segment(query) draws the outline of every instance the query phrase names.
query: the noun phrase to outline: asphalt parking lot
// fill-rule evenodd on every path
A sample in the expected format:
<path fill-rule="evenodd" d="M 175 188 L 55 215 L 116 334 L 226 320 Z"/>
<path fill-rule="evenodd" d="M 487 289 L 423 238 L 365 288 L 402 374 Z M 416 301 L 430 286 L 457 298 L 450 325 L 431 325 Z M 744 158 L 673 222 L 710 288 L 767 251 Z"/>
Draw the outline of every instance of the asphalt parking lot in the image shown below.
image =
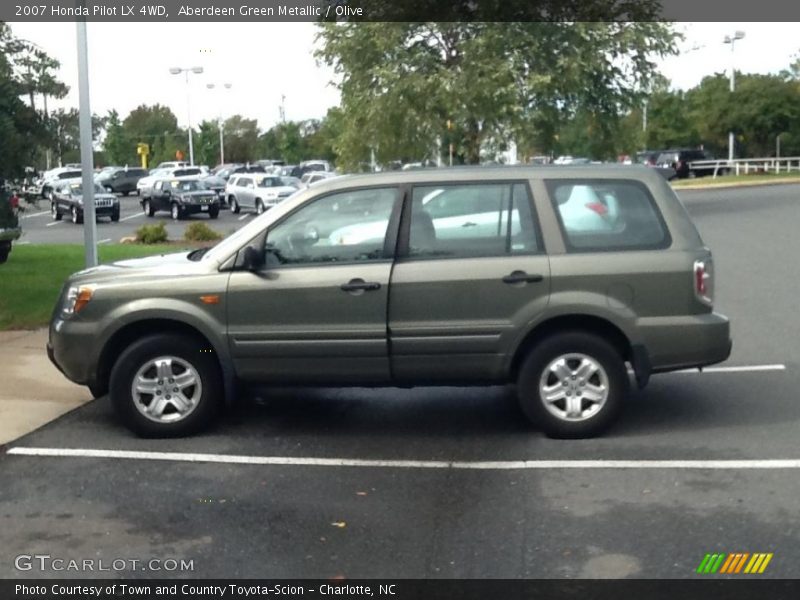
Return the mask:
<path fill-rule="evenodd" d="M 73 573 L 15 571 L 14 556 L 41 553 L 68 558 L 164 557 L 193 560 L 194 570 L 169 576 L 214 577 L 563 578 L 594 577 L 690 578 L 707 552 L 775 553 L 763 577 L 794 578 L 800 558 L 800 455 L 797 445 L 800 422 L 796 258 L 800 253 L 800 184 L 681 193 L 706 243 L 715 251 L 717 309 L 731 318 L 734 347 L 730 359 L 715 369 L 655 376 L 646 390 L 633 392 L 620 422 L 600 440 L 560 441 L 547 439 L 526 424 L 509 388 L 429 388 L 410 390 L 273 390 L 258 393 L 211 432 L 183 440 L 138 440 L 114 420 L 107 399 L 95 401 L 8 445 L 0 455 L 0 577 L 79 576 Z M 24 223 L 32 242 L 50 220 L 33 215 Z M 69 457 L 8 454 L 35 451 L 82 450 Z M 98 229 L 120 231 L 146 220 L 133 217 Z M 238 226 L 239 217 L 222 212 L 217 230 Z M 131 569 L 118 573 L 127 577 L 157 577 L 161 574 Z M 64 222 L 41 235 L 68 232 L 72 225 Z"/>
<path fill-rule="evenodd" d="M 191 215 L 184 220 L 173 221 L 167 211 L 159 212 L 152 218 L 145 216 L 141 208 L 138 195 L 120 196 L 120 221 L 114 224 L 108 219 L 99 219 L 97 223 L 97 243 L 118 243 L 121 238 L 135 235 L 135 231 L 144 224 L 165 221 L 170 239 L 183 239 L 185 228 L 194 221 L 202 221 L 223 235 L 228 235 L 246 223 L 256 213 L 243 209 L 240 214 L 235 214 L 226 208 L 221 209 L 217 220 L 211 220 L 207 215 L 199 214 Z M 75 225 L 65 215 L 60 222 L 52 219 L 49 200 L 38 200 L 38 206 L 28 206 L 21 218 L 23 236 L 18 243 L 29 244 L 57 244 L 82 243 L 84 234 L 82 225 Z"/>

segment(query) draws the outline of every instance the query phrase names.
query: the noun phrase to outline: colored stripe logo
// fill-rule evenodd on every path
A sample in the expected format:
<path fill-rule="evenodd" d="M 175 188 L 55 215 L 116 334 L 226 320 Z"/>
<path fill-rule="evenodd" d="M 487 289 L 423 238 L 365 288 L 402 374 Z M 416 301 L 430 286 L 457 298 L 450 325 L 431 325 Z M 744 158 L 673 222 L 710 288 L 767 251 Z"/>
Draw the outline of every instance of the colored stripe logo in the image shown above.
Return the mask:
<path fill-rule="evenodd" d="M 699 574 L 762 574 L 766 569 L 773 556 L 773 553 L 707 553 L 695 571 Z"/>

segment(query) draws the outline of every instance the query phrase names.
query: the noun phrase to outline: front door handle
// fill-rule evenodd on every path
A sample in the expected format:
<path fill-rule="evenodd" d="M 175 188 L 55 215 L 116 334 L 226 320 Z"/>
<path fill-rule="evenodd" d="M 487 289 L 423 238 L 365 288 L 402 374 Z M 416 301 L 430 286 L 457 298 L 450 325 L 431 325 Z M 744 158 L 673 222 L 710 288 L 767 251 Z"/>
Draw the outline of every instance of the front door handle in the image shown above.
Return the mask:
<path fill-rule="evenodd" d="M 504 276 L 502 279 L 503 282 L 509 284 L 530 283 L 541 282 L 545 278 L 540 274 L 528 274 L 523 271 L 517 270 L 508 275 Z"/>
<path fill-rule="evenodd" d="M 341 290 L 347 292 L 373 291 L 380 290 L 381 284 L 377 282 L 366 282 L 362 279 L 356 278 L 340 286 Z"/>

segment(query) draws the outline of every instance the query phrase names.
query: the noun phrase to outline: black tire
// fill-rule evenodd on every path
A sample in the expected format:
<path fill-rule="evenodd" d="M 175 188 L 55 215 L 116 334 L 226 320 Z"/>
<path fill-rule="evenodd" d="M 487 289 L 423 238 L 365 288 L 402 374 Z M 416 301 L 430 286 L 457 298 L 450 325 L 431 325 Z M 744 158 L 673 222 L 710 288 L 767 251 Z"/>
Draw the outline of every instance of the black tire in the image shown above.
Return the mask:
<path fill-rule="evenodd" d="M 51 202 L 51 214 L 53 218 L 54 221 L 58 221 L 62 220 L 63 215 L 58 211 L 58 208 L 56 203 L 55 202 Z"/>
<path fill-rule="evenodd" d="M 256 201 L 255 206 L 257 215 L 261 215 L 265 212 L 265 208 L 263 203 L 261 199 L 256 199 Z"/>
<path fill-rule="evenodd" d="M 237 198 L 231 197 L 230 202 L 230 211 L 236 214 L 239 214 L 241 209 L 236 199 Z"/>
<path fill-rule="evenodd" d="M 614 422 L 622 407 L 628 388 L 627 370 L 623 359 L 617 349 L 604 339 L 592 334 L 580 331 L 569 331 L 547 337 L 532 349 L 521 365 L 518 378 L 518 391 L 520 406 L 528 418 L 542 429 L 548 437 L 563 439 L 573 439 L 593 437 L 603 432 Z M 587 415 L 580 420 L 571 420 L 565 416 L 561 417 L 548 410 L 540 392 L 540 383 L 550 381 L 554 386 L 557 380 L 548 368 L 557 358 L 578 355 L 590 358 L 600 369 L 589 377 L 588 382 L 575 377 L 572 360 L 565 362 L 573 374 L 566 378 L 571 381 L 562 384 L 570 395 L 574 393 L 579 399 L 581 410 L 592 411 L 592 406 L 584 397 L 586 384 L 598 386 L 601 382 L 601 371 L 605 375 L 607 394 L 604 402 L 594 414 Z M 554 412 L 566 411 L 566 399 L 563 408 L 551 402 Z"/>
<path fill-rule="evenodd" d="M 219 215 L 219 209 L 217 208 L 210 208 L 208 213 L 210 219 L 217 219 Z"/>
<path fill-rule="evenodd" d="M 204 345 L 190 337 L 174 334 L 158 334 L 145 337 L 131 344 L 118 358 L 111 372 L 109 391 L 111 403 L 124 424 L 141 437 L 178 437 L 192 434 L 208 426 L 217 413 L 222 403 L 223 389 L 219 366 L 212 353 L 202 353 Z M 133 397 L 132 385 L 138 371 L 154 359 L 162 356 L 172 356 L 188 363 L 199 375 L 201 390 L 194 409 L 181 419 L 170 422 L 155 421 L 142 414 Z M 154 394 L 149 402 L 155 399 Z"/>
<path fill-rule="evenodd" d="M 91 384 L 87 386 L 91 394 L 94 399 L 98 399 L 108 394 L 108 384 L 98 384 Z"/>
<path fill-rule="evenodd" d="M 173 202 L 170 210 L 172 219 L 177 221 L 183 219 L 184 215 L 182 209 L 177 203 Z"/>
<path fill-rule="evenodd" d="M 144 214 L 148 217 L 153 217 L 155 213 L 155 210 L 153 209 L 151 201 L 149 199 L 145 199 L 144 201 L 143 199 L 143 210 Z"/>
<path fill-rule="evenodd" d="M 11 242 L 0 242 L 0 264 L 7 262 L 8 257 L 11 251 Z"/>
<path fill-rule="evenodd" d="M 122 196 L 126 197 L 128 196 L 130 192 L 128 191 L 122 191 L 121 194 Z"/>
<path fill-rule="evenodd" d="M 111 220 L 113 222 L 119 222 L 120 218 L 120 212 L 121 211 L 117 210 L 113 212 L 112 211 Z"/>
<path fill-rule="evenodd" d="M 71 218 L 73 223 L 76 224 L 82 224 L 83 222 L 83 215 L 78 211 L 76 207 L 73 206 L 71 210 Z"/>

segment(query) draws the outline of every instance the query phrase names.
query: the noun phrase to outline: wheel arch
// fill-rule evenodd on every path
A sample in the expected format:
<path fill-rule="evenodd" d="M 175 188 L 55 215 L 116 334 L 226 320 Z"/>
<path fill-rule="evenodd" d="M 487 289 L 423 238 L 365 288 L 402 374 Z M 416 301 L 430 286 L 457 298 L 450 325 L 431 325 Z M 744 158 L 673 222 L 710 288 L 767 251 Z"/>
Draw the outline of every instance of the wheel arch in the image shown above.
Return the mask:
<path fill-rule="evenodd" d="M 525 358 L 532 348 L 546 338 L 563 331 L 579 331 L 594 334 L 610 342 L 617 350 L 624 361 L 633 362 L 639 378 L 639 371 L 643 366 L 637 356 L 638 353 L 636 347 L 619 327 L 610 321 L 599 316 L 586 314 L 566 314 L 554 317 L 539 323 L 526 334 L 515 350 L 510 366 L 510 379 L 515 382 L 519 374 L 519 370 Z"/>
<path fill-rule="evenodd" d="M 216 344 L 198 328 L 185 322 L 171 319 L 157 318 L 151 318 L 128 323 L 113 333 L 104 345 L 100 352 L 97 364 L 95 383 L 107 389 L 116 358 L 129 346 L 137 340 L 150 335 L 169 333 L 186 336 L 195 339 L 198 344 L 198 349 L 205 347 L 213 348 L 223 381 L 224 387 L 224 401 L 226 405 L 232 404 L 235 398 L 235 371 L 225 349 Z"/>

